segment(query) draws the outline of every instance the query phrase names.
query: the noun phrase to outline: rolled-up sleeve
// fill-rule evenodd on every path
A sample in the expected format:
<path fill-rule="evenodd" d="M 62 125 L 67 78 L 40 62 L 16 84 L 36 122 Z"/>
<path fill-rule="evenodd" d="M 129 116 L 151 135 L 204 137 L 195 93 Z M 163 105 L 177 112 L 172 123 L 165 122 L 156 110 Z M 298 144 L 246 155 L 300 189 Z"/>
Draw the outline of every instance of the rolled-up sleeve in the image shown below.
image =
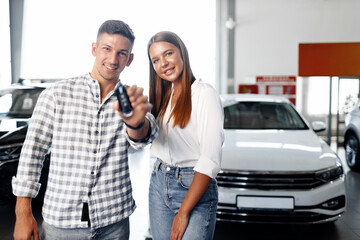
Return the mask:
<path fill-rule="evenodd" d="M 197 130 L 198 140 L 200 144 L 200 156 L 194 170 L 210 177 L 215 178 L 220 170 L 221 166 L 222 150 L 222 146 L 224 139 L 223 121 L 224 117 L 222 104 L 219 96 L 215 89 L 211 88 L 207 88 L 202 91 L 199 97 L 197 104 L 198 111 L 197 114 Z"/>
<path fill-rule="evenodd" d="M 39 181 L 43 164 L 44 158 L 50 147 L 53 130 L 54 109 L 55 109 L 53 97 L 50 90 L 46 89 L 41 94 L 38 100 L 30 121 L 25 141 L 21 153 L 17 171 L 17 175 L 13 177 L 12 182 L 13 194 L 16 196 L 29 197 L 33 198 L 36 197 L 40 189 L 41 185 Z"/>

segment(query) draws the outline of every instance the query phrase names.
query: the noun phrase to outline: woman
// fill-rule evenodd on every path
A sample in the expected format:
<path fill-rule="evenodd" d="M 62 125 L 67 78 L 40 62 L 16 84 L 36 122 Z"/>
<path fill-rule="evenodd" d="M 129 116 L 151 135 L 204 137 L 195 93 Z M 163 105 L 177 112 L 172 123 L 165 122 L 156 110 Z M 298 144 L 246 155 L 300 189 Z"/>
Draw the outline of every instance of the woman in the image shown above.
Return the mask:
<path fill-rule="evenodd" d="M 150 224 L 154 240 L 183 239 L 213 239 L 216 220 L 216 211 L 218 199 L 217 184 L 215 178 L 220 169 L 221 155 L 221 149 L 223 141 L 223 112 L 219 96 L 213 87 L 195 78 L 190 67 L 188 52 L 182 40 L 175 34 L 171 32 L 159 32 L 150 39 L 148 46 L 148 53 L 150 64 L 150 101 L 153 105 L 152 112 L 157 119 L 160 129 L 160 133 L 157 139 L 152 143 L 151 152 L 157 159 L 155 163 L 150 183 L 149 196 Z"/>

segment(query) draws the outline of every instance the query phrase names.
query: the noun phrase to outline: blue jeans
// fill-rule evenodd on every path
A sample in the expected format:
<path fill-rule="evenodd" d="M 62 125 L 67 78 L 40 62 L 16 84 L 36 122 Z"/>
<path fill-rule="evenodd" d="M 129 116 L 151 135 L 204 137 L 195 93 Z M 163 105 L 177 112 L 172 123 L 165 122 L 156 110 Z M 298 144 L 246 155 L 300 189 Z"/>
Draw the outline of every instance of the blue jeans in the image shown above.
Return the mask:
<path fill-rule="evenodd" d="M 93 240 L 97 239 L 102 240 L 128 240 L 130 231 L 129 228 L 129 217 L 121 221 L 98 229 L 92 229 L 91 227 L 87 228 L 77 228 L 73 229 L 57 228 L 48 224 L 43 220 L 42 227 L 42 233 L 40 239 L 45 240 Z"/>
<path fill-rule="evenodd" d="M 179 209 L 183 201 L 192 182 L 195 173 L 192 168 L 179 168 L 168 166 L 163 163 L 159 160 L 157 160 L 154 165 L 154 169 L 151 176 L 149 194 L 149 202 L 150 224 L 153 240 L 169 240 L 172 226 L 173 220 Z M 182 239 L 185 240 L 209 240 L 213 239 L 215 228 L 218 197 L 217 182 L 213 178 L 207 190 L 199 201 L 190 213 L 189 222 Z"/>

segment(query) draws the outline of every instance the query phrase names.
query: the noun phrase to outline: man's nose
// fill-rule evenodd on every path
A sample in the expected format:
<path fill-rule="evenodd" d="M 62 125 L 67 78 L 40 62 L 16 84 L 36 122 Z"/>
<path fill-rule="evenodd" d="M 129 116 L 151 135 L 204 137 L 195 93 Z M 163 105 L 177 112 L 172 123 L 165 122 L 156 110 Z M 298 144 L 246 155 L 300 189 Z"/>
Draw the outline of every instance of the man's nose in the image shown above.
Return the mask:
<path fill-rule="evenodd" d="M 118 62 L 118 57 L 117 53 L 111 53 L 110 57 L 109 57 L 111 65 L 112 64 L 117 64 Z"/>

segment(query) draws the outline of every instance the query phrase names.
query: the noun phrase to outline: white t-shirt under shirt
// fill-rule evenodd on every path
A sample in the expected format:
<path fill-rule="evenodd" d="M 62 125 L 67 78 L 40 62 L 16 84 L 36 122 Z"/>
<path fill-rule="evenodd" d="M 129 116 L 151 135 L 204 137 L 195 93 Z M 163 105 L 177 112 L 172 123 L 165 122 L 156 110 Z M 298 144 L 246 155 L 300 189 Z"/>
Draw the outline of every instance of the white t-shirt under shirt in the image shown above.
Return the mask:
<path fill-rule="evenodd" d="M 223 123 L 223 110 L 219 95 L 212 86 L 197 79 L 192 85 L 191 89 L 192 93 L 192 111 L 190 119 L 186 127 L 182 129 L 178 126 L 173 127 L 173 119 L 167 124 L 171 111 L 171 101 L 168 105 L 162 123 L 159 136 L 153 142 L 151 148 L 152 155 L 160 159 L 165 163 L 172 166 L 181 167 L 194 167 L 194 170 L 210 177 L 214 179 L 220 170 L 222 153 L 222 145 L 224 140 Z"/>

